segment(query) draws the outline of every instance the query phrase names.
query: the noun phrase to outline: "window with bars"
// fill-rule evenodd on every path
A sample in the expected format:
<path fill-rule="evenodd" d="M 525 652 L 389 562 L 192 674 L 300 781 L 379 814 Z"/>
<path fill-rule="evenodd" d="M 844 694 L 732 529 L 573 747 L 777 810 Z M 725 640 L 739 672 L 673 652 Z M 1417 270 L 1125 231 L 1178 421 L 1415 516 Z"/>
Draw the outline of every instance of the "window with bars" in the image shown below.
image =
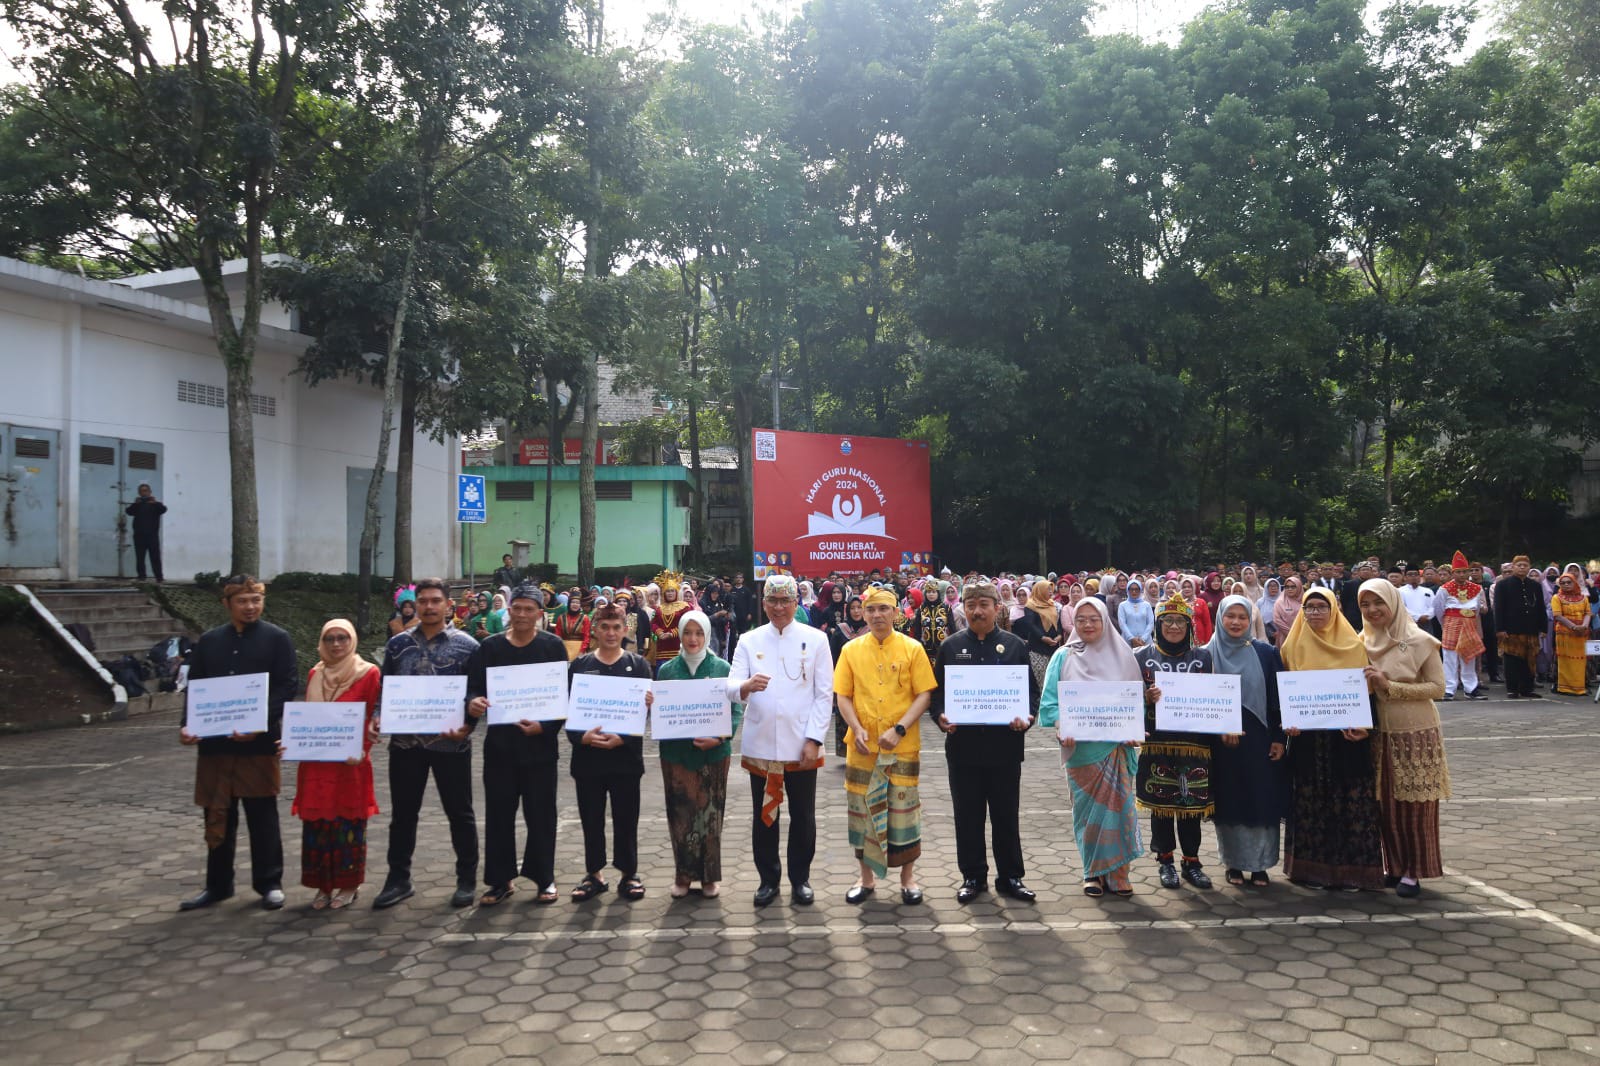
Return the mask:
<path fill-rule="evenodd" d="M 82 444 L 80 450 L 80 462 L 89 465 L 116 465 L 116 449 L 109 446 L 89 444 Z"/>
<path fill-rule="evenodd" d="M 631 501 L 633 497 L 633 483 L 629 481 L 605 481 L 596 483 L 596 501 Z"/>
<path fill-rule="evenodd" d="M 535 483 L 528 481 L 496 481 L 494 485 L 494 494 L 496 501 L 532 501 L 535 497 Z"/>
<path fill-rule="evenodd" d="M 21 458 L 48 459 L 51 453 L 51 442 L 47 439 L 23 437 L 19 436 L 14 439 L 14 457 Z"/>
<path fill-rule="evenodd" d="M 158 466 L 158 461 L 156 453 L 129 449 L 127 462 L 130 469 L 145 470 L 156 470 Z"/>

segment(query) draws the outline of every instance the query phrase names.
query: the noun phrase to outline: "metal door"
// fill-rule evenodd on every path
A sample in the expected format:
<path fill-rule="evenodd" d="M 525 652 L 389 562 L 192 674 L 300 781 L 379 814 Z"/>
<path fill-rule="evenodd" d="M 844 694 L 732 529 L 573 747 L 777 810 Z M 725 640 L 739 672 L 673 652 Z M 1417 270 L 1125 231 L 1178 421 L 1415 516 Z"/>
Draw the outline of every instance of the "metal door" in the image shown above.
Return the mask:
<path fill-rule="evenodd" d="M 157 500 L 162 498 L 163 447 L 160 443 L 87 435 L 80 435 L 79 480 L 78 574 L 82 577 L 124 577 L 133 574 L 131 521 L 124 511 L 136 496 L 138 484 L 149 483 Z"/>
<path fill-rule="evenodd" d="M 58 431 L 0 425 L 0 569 L 53 568 L 60 566 L 59 524 L 60 466 Z"/>
<path fill-rule="evenodd" d="M 356 468 L 350 466 L 347 470 L 347 573 L 358 573 L 360 541 L 364 525 L 366 498 L 373 472 L 370 467 Z M 378 535 L 375 547 L 372 571 L 374 575 L 389 576 L 392 570 L 391 562 L 394 538 L 395 488 L 396 473 L 390 471 L 385 474 L 379 495 L 379 512 Z"/>

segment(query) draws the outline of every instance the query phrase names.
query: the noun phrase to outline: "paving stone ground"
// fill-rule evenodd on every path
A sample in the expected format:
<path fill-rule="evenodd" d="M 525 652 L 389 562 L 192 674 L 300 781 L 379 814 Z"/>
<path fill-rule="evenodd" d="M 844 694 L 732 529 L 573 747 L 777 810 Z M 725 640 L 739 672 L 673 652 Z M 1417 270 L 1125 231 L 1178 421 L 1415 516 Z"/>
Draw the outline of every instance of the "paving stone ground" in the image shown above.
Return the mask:
<path fill-rule="evenodd" d="M 382 914 L 366 906 L 382 880 L 387 816 L 372 821 L 370 881 L 360 907 L 338 914 L 308 910 L 312 892 L 288 883 L 289 907 L 268 914 L 248 892 L 211 911 L 179 915 L 175 903 L 200 887 L 204 856 L 199 814 L 190 804 L 194 751 L 178 747 L 171 717 L 0 739 L 0 1061 L 8 1063 L 448 1063 L 727 1062 L 872 1063 L 1167 1060 L 1185 1063 L 1596 1063 L 1600 1054 L 1600 708 L 1585 699 L 1445 705 L 1448 746 L 1457 798 L 1443 809 L 1447 875 L 1418 899 L 1308 891 L 1277 880 L 1268 890 L 1163 891 L 1141 861 L 1133 900 L 1090 901 L 1081 895 L 1065 784 L 1043 733 L 1032 734 L 1024 776 L 1024 834 L 1035 907 L 990 897 L 959 907 L 943 755 L 925 754 L 924 907 L 903 907 L 881 897 L 855 909 L 841 899 L 855 872 L 845 833 L 841 769 L 823 770 L 816 907 L 752 908 L 747 791 L 737 788 L 725 843 L 726 888 L 721 900 L 668 900 L 672 865 L 652 748 L 640 837 L 647 899 L 535 907 L 527 886 L 500 908 L 450 910 L 451 864 L 445 821 L 431 798 L 420 830 L 416 898 Z M 569 780 L 563 779 L 558 866 L 563 894 L 580 878 L 581 844 Z M 299 871 L 299 831 L 281 798 L 289 881 Z M 384 757 L 377 754 L 380 805 L 387 806 Z M 1220 885 L 1209 828 L 1203 853 Z"/>

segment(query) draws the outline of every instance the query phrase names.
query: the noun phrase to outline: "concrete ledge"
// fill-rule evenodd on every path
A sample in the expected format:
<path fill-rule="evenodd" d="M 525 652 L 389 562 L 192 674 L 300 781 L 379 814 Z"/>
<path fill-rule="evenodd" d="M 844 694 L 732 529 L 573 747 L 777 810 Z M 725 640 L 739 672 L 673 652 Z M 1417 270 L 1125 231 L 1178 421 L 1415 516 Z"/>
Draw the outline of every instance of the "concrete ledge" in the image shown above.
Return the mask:
<path fill-rule="evenodd" d="M 28 600 L 34 612 L 55 634 L 70 649 L 108 685 L 113 701 L 112 707 L 100 716 L 101 720 L 122 720 L 128 717 L 129 709 L 127 692 L 104 667 L 62 624 L 39 600 L 27 586 L 17 583 L 14 588 Z M 89 724 L 92 716 L 84 715 L 84 724 Z"/>

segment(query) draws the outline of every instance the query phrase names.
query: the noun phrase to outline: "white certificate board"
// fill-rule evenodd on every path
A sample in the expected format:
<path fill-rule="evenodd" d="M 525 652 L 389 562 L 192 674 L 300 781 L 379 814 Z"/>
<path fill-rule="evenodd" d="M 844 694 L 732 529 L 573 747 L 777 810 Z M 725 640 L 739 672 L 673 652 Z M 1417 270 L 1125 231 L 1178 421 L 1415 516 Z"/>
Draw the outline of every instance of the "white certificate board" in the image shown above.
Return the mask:
<path fill-rule="evenodd" d="M 191 680 L 186 688 L 187 714 L 185 727 L 191 735 L 202 737 L 226 736 L 264 732 L 268 727 L 268 702 L 269 674 L 263 673 Z"/>
<path fill-rule="evenodd" d="M 1060 738 L 1078 741 L 1101 742 L 1142 742 L 1145 736 L 1144 689 L 1141 682 L 1063 682 L 1058 685 Z"/>
<path fill-rule="evenodd" d="M 1028 720 L 1031 714 L 1029 703 L 1029 667 L 1025 665 L 975 665 L 959 666 L 947 665 L 944 672 L 944 718 L 952 725 L 1008 725 L 1015 719 Z"/>
<path fill-rule="evenodd" d="M 380 732 L 387 734 L 435 735 L 460 729 L 465 722 L 464 702 L 466 689 L 465 676 L 393 675 L 384 678 L 381 703 Z"/>
<path fill-rule="evenodd" d="M 727 680 L 722 678 L 658 681 L 653 686 L 653 701 L 650 711 L 650 735 L 657 740 L 731 736 L 732 732 L 732 706 L 727 693 Z"/>
<path fill-rule="evenodd" d="M 1305 730 L 1370 729 L 1373 725 L 1364 672 L 1359 668 L 1330 670 L 1282 671 L 1277 675 L 1282 727 Z"/>
<path fill-rule="evenodd" d="M 1238 734 L 1243 732 L 1240 679 L 1237 675 L 1198 673 L 1161 673 L 1155 680 L 1163 696 L 1154 709 L 1157 730 L 1203 734 Z"/>
<path fill-rule="evenodd" d="M 486 670 L 486 693 L 489 705 L 485 720 L 488 725 L 517 724 L 523 721 L 538 722 L 566 719 L 567 715 L 568 662 L 558 662 L 492 667 Z"/>
<path fill-rule="evenodd" d="M 1586 656 L 1600 656 L 1600 640 L 1590 640 L 1585 642 Z"/>
<path fill-rule="evenodd" d="M 343 762 L 350 758 L 361 759 L 364 755 L 364 737 L 366 729 L 366 703 L 362 701 L 337 701 L 333 702 L 289 702 L 285 704 L 282 731 L 283 757 L 286 761 L 305 762 Z"/>
<path fill-rule="evenodd" d="M 643 736 L 646 730 L 647 711 L 643 695 L 652 688 L 648 677 L 629 677 L 578 673 L 572 675 L 569 695 L 567 729 L 582 732 L 598 727 L 604 732 L 628 736 Z"/>

